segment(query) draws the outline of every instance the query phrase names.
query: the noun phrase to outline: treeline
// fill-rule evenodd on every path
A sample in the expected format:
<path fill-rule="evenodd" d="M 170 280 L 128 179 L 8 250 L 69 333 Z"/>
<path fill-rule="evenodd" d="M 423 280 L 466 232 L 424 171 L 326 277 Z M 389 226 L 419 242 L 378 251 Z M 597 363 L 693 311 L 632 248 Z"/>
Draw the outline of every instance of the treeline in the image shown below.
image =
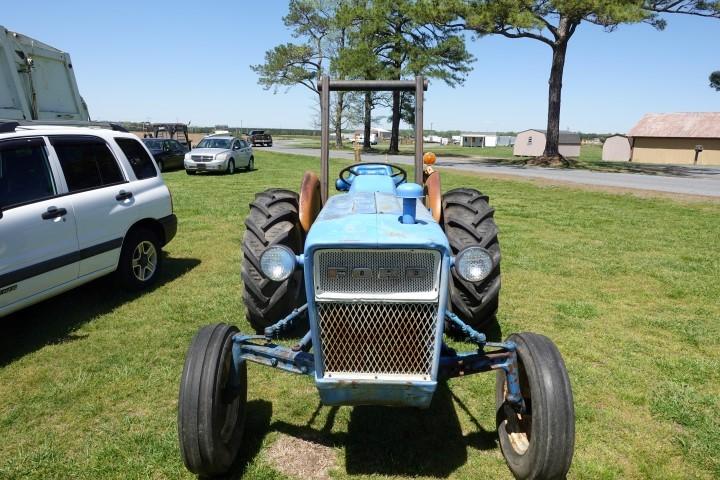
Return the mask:
<path fill-rule="evenodd" d="M 547 141 L 542 160 L 565 160 L 559 154 L 560 111 L 562 80 L 568 44 L 579 26 L 584 23 L 598 24 L 610 32 L 623 23 L 647 23 L 661 30 L 666 26 L 665 14 L 678 14 L 720 18 L 720 0 L 575 0 L 570 2 L 553 0 L 508 0 L 498 1 L 476 0 L 289 0 L 288 14 L 282 19 L 295 40 L 274 47 L 266 52 L 264 62 L 250 67 L 258 74 L 260 85 L 275 91 L 300 85 L 319 95 L 317 85 L 322 75 L 327 74 L 336 79 L 379 79 L 390 80 L 409 79 L 419 75 L 454 86 L 462 84 L 476 59 L 466 50 L 466 36 L 478 41 L 487 35 L 499 35 L 513 39 L 528 39 L 538 41 L 549 47 L 552 53 L 548 94 Z M 391 135 L 389 153 L 398 153 L 401 120 L 413 126 L 414 99 L 412 94 L 345 93 L 337 92 L 332 96 L 331 123 L 336 135 L 336 143 L 341 145 L 343 129 L 361 123 L 364 128 L 364 148 L 370 149 L 370 132 L 375 107 L 390 107 Z"/>

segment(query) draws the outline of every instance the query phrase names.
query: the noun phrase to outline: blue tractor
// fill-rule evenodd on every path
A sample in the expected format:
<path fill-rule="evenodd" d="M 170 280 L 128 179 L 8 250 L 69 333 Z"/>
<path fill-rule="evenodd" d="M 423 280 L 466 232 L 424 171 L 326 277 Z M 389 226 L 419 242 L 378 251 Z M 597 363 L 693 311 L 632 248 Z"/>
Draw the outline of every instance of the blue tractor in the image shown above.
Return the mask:
<path fill-rule="evenodd" d="M 562 479 L 570 468 L 574 445 L 574 410 L 570 382 L 560 352 L 548 338 L 534 333 L 515 333 L 504 341 L 489 341 L 484 332 L 495 321 L 500 285 L 500 253 L 496 227 L 487 197 L 468 187 L 441 194 L 438 172 L 432 170 L 433 157 L 422 153 L 423 95 L 428 83 L 419 77 L 414 81 L 331 81 L 325 76 L 320 82 L 322 130 L 321 176 L 306 171 L 299 193 L 276 188 L 259 193 L 251 204 L 243 244 L 242 274 L 247 318 L 257 332 L 246 335 L 233 326 L 218 324 L 203 327 L 193 339 L 187 354 L 180 387 L 178 425 L 182 457 L 187 469 L 201 476 L 223 475 L 231 469 L 242 443 L 246 410 L 248 361 L 312 378 L 324 405 L 381 405 L 428 408 L 438 385 L 446 379 L 495 370 L 498 439 L 507 464 L 516 479 Z M 414 91 L 416 98 L 416 148 L 413 184 L 402 167 L 383 163 L 355 163 L 343 169 L 334 185 L 341 193 L 328 197 L 329 91 L 371 90 Z M 279 346 L 273 340 L 303 327 L 307 330 L 294 347 Z M 466 339 L 473 347 L 464 353 L 446 345 L 444 336 Z"/>

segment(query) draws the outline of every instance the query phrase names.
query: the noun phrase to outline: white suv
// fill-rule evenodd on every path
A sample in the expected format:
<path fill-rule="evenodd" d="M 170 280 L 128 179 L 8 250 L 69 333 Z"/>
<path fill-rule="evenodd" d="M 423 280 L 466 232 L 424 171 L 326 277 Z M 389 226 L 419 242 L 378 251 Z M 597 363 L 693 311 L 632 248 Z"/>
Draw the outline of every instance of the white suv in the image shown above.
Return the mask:
<path fill-rule="evenodd" d="M 16 122 L 0 122 L 0 317 L 104 275 L 115 272 L 122 286 L 137 291 L 157 280 L 162 261 L 161 248 L 175 236 L 177 225 L 170 195 L 149 152 L 137 137 L 126 132 L 86 127 L 52 126 L 21 126 Z"/>

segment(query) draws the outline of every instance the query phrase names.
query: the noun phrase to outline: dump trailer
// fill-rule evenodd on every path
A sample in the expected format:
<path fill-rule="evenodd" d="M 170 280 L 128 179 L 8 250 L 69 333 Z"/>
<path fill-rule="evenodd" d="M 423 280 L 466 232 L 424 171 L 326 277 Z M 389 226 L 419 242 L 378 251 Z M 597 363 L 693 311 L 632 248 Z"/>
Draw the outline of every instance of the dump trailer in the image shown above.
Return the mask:
<path fill-rule="evenodd" d="M 87 107 L 79 92 L 72 63 L 69 54 L 39 41 L 0 26 L 0 118 L 15 120 L 62 120 L 89 121 L 89 115 Z"/>

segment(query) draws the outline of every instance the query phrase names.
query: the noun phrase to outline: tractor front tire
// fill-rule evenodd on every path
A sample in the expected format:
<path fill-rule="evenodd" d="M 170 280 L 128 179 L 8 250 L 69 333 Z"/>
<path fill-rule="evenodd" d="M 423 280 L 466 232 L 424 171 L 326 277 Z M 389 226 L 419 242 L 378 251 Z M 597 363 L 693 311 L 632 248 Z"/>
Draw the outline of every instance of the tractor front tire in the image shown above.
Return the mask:
<path fill-rule="evenodd" d="M 233 374 L 232 337 L 239 332 L 236 327 L 222 324 L 204 326 L 195 336 L 188 350 L 181 379 L 178 407 L 178 433 L 181 453 L 186 468 L 197 475 L 212 476 L 224 474 L 231 470 L 242 443 L 247 405 L 247 369 L 245 360 L 241 362 L 236 381 L 233 386 Z"/>
<path fill-rule="evenodd" d="M 450 245 L 453 255 L 457 255 L 463 248 L 470 246 L 480 246 L 488 250 L 492 256 L 495 268 L 483 281 L 476 283 L 465 281 L 452 268 L 452 280 L 450 284 L 450 295 L 453 312 L 459 315 L 461 319 L 473 327 L 482 330 L 492 325 L 499 305 L 500 279 L 500 262 L 501 258 L 497 227 L 493 218 L 494 210 L 489 204 L 488 197 L 475 189 L 461 188 L 448 191 L 442 197 L 442 224 Z"/>
<path fill-rule="evenodd" d="M 521 393 L 527 411 L 519 413 L 505 402 L 507 391 L 505 371 L 498 370 L 496 383 L 497 431 L 502 453 L 510 470 L 517 479 L 564 479 L 570 467 L 573 455 L 575 434 L 575 418 L 572 391 L 568 374 L 560 353 L 551 340 L 544 336 L 532 333 L 518 333 L 508 337 L 517 345 L 518 373 Z"/>
<path fill-rule="evenodd" d="M 297 254 L 302 254 L 304 238 L 298 212 L 298 194 L 289 190 L 281 189 L 270 189 L 255 195 L 255 199 L 250 204 L 250 211 L 245 223 L 246 229 L 242 247 L 244 258 L 242 264 L 242 278 L 244 285 L 243 297 L 246 308 L 246 316 L 250 324 L 258 333 L 262 333 L 264 329 L 285 317 L 296 307 L 303 304 L 305 300 L 303 273 L 301 269 L 297 270 L 287 279 L 281 282 L 272 281 L 263 274 L 260 267 L 260 257 L 267 247 L 274 245 L 285 245 Z"/>

